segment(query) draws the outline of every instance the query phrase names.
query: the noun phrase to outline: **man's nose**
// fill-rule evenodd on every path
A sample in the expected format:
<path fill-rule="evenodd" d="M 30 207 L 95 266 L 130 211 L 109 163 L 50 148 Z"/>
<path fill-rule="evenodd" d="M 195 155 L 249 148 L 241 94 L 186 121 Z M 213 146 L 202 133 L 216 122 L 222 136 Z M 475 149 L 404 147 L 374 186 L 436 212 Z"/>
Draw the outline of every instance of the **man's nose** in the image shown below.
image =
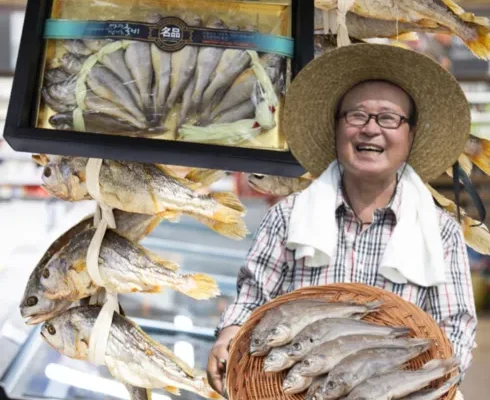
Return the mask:
<path fill-rule="evenodd" d="M 366 125 L 362 128 L 362 133 L 367 135 L 370 136 L 375 136 L 380 134 L 381 132 L 381 128 L 376 121 L 375 117 L 373 116 L 372 115 Z"/>

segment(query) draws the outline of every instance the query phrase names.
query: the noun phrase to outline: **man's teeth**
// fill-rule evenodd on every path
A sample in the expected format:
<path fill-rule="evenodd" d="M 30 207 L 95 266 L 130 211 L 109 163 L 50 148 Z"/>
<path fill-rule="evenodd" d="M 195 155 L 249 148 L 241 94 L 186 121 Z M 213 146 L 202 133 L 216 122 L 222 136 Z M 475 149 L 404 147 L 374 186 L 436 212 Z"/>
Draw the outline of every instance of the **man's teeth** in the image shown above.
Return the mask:
<path fill-rule="evenodd" d="M 379 152 L 379 153 L 383 152 L 383 149 L 380 148 L 375 146 L 370 146 L 365 145 L 361 146 L 356 146 L 356 149 L 359 151 L 372 151 Z"/>

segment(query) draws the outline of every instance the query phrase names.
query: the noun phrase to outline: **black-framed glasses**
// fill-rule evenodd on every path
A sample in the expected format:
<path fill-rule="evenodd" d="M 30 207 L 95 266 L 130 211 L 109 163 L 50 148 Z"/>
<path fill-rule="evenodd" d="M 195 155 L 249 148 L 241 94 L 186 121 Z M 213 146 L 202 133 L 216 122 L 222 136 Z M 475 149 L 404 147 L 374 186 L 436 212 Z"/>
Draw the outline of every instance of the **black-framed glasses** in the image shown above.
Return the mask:
<path fill-rule="evenodd" d="M 377 114 L 371 114 L 364 111 L 358 110 L 354 110 L 350 111 L 347 111 L 341 114 L 339 117 L 343 117 L 347 123 L 353 126 L 362 127 L 369 123 L 370 119 L 374 118 L 378 125 L 383 128 L 390 129 L 396 129 L 400 127 L 402 123 L 411 121 L 409 119 L 401 115 L 391 112 L 385 112 Z"/>

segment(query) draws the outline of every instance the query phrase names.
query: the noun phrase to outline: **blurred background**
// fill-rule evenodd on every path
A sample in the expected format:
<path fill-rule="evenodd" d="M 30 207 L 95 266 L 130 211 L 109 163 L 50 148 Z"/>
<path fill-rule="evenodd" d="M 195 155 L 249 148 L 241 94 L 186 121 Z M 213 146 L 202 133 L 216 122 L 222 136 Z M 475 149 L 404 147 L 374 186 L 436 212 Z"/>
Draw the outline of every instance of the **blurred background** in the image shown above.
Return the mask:
<path fill-rule="evenodd" d="M 0 0 L 0 320 L 0 399 L 126 399 L 127 394 L 122 385 L 114 381 L 105 369 L 69 359 L 55 352 L 40 338 L 38 328 L 26 326 L 21 319 L 18 306 L 29 274 L 52 241 L 62 233 L 95 209 L 93 202 L 69 203 L 52 198 L 40 187 L 41 171 L 28 154 L 15 153 L 2 138 L 3 130 L 23 23 L 25 0 Z M 218 281 L 222 294 L 219 299 L 203 302 L 193 301 L 170 290 L 162 294 L 121 296 L 123 308 L 143 329 L 197 369 L 205 369 L 208 353 L 213 342 L 213 333 L 222 312 L 234 297 L 237 272 L 245 257 L 251 242 L 251 235 L 245 240 L 237 242 L 219 236 L 194 220 L 183 218 L 179 224 L 164 223 L 142 242 L 145 247 L 179 263 L 184 271 L 198 270 L 211 275 Z M 490 70 L 488 62 L 478 60 L 468 52 L 459 39 L 441 35 L 419 35 L 419 40 L 404 44 L 433 57 L 456 76 L 467 95 L 473 112 L 473 130 L 490 131 Z M 490 382 L 487 369 L 490 365 L 490 320 L 488 313 L 490 306 L 490 257 L 481 255 L 469 249 L 475 298 L 480 320 L 474 362 L 461 388 L 466 400 L 482 400 L 490 390 Z M 246 222 L 251 232 L 255 232 L 265 212 L 278 198 L 257 193 L 248 186 L 246 174 L 229 174 L 210 189 L 234 191 L 248 208 Z M 490 177 L 475 169 L 471 177 L 490 211 Z M 490 4 L 478 0 L 458 2 L 468 10 L 490 18 Z M 432 183 L 437 190 L 452 199 L 452 182 L 450 176 L 442 176 Z M 477 215 L 466 193 L 462 193 L 461 205 L 473 216 Z M 158 391 L 154 393 L 154 400 L 167 400 L 177 397 Z M 198 399 L 185 391 L 179 399 Z"/>

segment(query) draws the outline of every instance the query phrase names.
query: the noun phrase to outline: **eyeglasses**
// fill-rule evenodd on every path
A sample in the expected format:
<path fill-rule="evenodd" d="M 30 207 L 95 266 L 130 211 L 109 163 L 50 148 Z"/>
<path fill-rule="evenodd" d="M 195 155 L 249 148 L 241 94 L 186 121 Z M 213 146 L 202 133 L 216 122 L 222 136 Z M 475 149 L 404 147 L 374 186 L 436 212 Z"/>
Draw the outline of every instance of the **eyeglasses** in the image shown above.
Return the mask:
<path fill-rule="evenodd" d="M 403 116 L 391 112 L 387 112 L 376 114 L 371 114 L 363 111 L 357 110 L 343 112 L 339 117 L 344 117 L 345 121 L 349 124 L 353 126 L 362 127 L 368 124 L 371 118 L 375 118 L 378 125 L 384 128 L 389 129 L 396 129 L 400 127 L 403 122 L 409 122 L 410 120 Z"/>

